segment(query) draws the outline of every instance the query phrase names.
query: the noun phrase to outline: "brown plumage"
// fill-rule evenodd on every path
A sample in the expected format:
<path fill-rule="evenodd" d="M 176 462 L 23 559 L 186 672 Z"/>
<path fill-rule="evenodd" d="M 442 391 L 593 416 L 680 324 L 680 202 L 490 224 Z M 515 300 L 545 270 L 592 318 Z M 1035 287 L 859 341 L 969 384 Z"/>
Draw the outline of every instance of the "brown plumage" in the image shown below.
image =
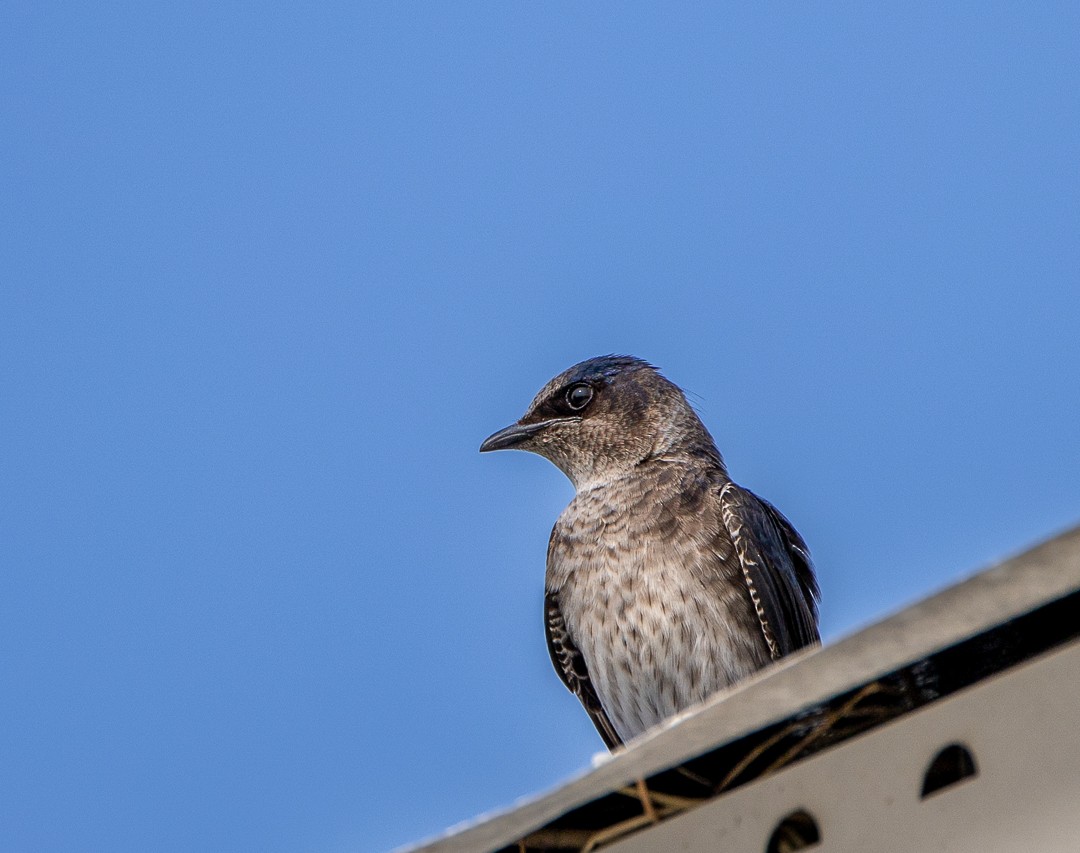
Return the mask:
<path fill-rule="evenodd" d="M 679 389 L 648 363 L 630 357 L 608 356 L 581 362 L 548 382 L 518 422 L 485 440 L 482 451 L 513 447 L 540 453 L 566 472 L 577 492 L 554 526 L 548 548 L 545 605 L 546 632 L 552 660 L 565 685 L 578 697 L 610 749 L 794 650 L 817 642 L 817 586 L 806 545 L 787 520 L 771 505 L 731 482 L 715 443 Z"/>

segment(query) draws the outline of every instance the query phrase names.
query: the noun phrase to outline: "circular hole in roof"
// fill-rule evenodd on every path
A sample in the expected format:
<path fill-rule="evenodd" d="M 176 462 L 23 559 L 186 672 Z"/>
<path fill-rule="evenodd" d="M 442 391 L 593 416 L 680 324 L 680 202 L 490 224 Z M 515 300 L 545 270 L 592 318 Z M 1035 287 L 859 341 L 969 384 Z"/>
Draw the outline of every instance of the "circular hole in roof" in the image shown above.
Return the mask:
<path fill-rule="evenodd" d="M 805 810 L 800 809 L 788 815 L 781 820 L 772 834 L 765 849 L 765 853 L 790 853 L 815 846 L 821 841 L 821 835 L 818 825 L 814 818 Z"/>
<path fill-rule="evenodd" d="M 921 797 L 924 798 L 957 784 L 966 779 L 976 776 L 978 772 L 976 763 L 970 749 L 959 743 L 955 743 L 942 748 L 933 759 L 924 774 Z"/>

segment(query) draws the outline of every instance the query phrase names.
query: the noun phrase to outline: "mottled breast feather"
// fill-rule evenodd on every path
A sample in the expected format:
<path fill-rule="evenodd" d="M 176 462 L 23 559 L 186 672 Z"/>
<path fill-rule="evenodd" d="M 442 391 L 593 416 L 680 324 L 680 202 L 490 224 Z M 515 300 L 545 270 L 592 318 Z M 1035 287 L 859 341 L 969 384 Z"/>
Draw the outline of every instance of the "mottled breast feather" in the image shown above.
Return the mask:
<path fill-rule="evenodd" d="M 785 547 L 782 533 L 753 553 L 745 541 L 741 552 L 751 556 L 749 570 L 743 564 L 738 542 L 723 518 L 727 477 L 715 468 L 655 462 L 629 476 L 578 494 L 556 524 L 549 546 L 547 592 L 549 649 L 563 682 L 581 699 L 605 741 L 626 740 L 750 674 L 797 645 L 781 629 L 775 606 L 783 599 L 774 577 L 799 576 L 788 556 L 787 568 L 769 569 Z M 742 539 L 752 538 L 765 523 L 748 511 L 756 507 L 772 525 L 771 509 L 740 489 L 748 505 L 729 510 Z"/>

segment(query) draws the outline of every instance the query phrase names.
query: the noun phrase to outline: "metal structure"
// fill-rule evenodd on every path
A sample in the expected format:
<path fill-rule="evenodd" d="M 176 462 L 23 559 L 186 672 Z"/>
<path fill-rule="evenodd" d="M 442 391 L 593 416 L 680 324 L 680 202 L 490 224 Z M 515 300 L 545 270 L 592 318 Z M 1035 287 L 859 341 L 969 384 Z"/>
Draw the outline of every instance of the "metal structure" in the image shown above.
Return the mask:
<path fill-rule="evenodd" d="M 1027 851 L 1080 849 L 1080 528 L 1076 528 L 826 648 L 797 655 L 642 737 L 585 774 L 544 795 L 413 848 L 414 853 L 554 852 L 736 851 L 780 853 L 814 848 L 831 851 Z"/>

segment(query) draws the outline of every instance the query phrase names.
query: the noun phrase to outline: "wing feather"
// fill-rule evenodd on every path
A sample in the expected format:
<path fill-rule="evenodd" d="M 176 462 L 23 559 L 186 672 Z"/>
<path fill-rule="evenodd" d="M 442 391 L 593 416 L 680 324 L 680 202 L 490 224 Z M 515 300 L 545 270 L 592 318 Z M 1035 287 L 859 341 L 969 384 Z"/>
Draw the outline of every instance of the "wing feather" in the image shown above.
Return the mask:
<path fill-rule="evenodd" d="M 584 658 L 573 642 L 562 614 L 556 594 L 548 592 L 545 596 L 545 624 L 548 648 L 552 662 L 563 683 L 581 702 L 608 748 L 612 750 L 623 743 L 607 716 L 589 677 Z"/>
<path fill-rule="evenodd" d="M 773 659 L 777 659 L 805 646 L 818 643 L 817 612 L 818 589 L 807 546 L 791 524 L 776 508 L 747 490 L 729 482 L 720 491 L 722 520 L 734 544 L 748 592 Z"/>

